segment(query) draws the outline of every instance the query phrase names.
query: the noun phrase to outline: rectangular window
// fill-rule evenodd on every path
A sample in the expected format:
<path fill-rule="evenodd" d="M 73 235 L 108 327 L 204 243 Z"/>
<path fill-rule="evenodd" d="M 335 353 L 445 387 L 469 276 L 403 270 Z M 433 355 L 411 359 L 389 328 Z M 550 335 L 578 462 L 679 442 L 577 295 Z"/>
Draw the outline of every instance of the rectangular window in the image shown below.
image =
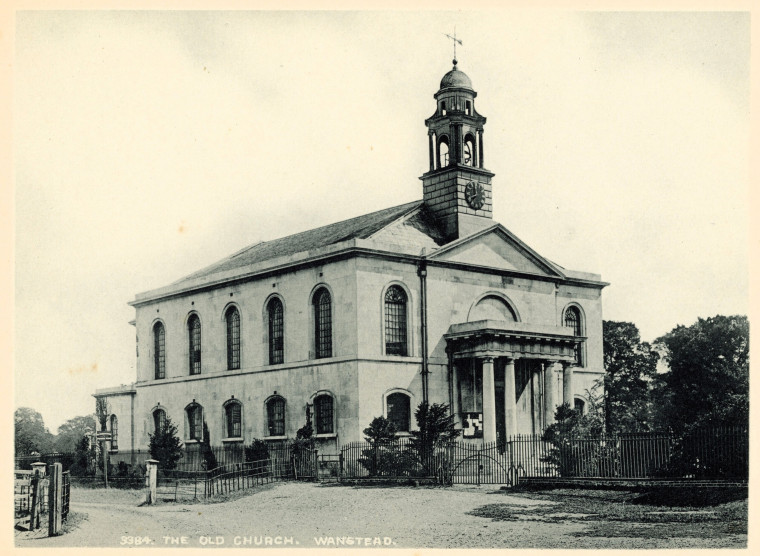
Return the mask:
<path fill-rule="evenodd" d="M 242 436 L 241 431 L 241 408 L 240 404 L 234 402 L 227 406 L 227 434 L 228 438 L 238 438 Z"/>
<path fill-rule="evenodd" d="M 315 295 L 315 330 L 316 358 L 328 358 L 332 356 L 331 305 L 331 297 L 327 290 L 323 289 Z"/>
<path fill-rule="evenodd" d="M 285 436 L 285 401 L 280 398 L 275 398 L 277 399 L 270 400 L 267 405 L 268 419 L 269 436 Z"/>
<path fill-rule="evenodd" d="M 191 440 L 202 440 L 203 435 L 202 416 L 202 410 L 198 405 L 188 410 L 189 436 Z"/>
<path fill-rule="evenodd" d="M 410 428 L 410 398 L 406 395 L 402 393 L 392 393 L 387 398 L 387 418 L 394 426 L 397 432 L 408 432 Z"/>
<path fill-rule="evenodd" d="M 334 432 L 333 427 L 333 398 L 328 395 L 322 395 L 317 398 L 315 402 L 316 407 L 317 427 L 317 434 L 330 434 Z"/>
<path fill-rule="evenodd" d="M 283 338 L 283 328 L 284 324 L 283 309 L 282 303 L 277 298 L 273 298 L 269 305 L 269 364 L 282 364 L 284 359 Z"/>

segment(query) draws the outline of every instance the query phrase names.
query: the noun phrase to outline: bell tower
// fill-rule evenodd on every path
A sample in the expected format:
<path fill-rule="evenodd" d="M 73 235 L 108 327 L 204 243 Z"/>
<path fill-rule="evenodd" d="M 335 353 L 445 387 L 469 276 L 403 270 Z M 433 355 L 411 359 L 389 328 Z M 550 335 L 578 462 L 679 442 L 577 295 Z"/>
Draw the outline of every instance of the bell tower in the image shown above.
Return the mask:
<path fill-rule="evenodd" d="M 423 199 L 426 206 L 442 226 L 449 241 L 468 235 L 493 224 L 491 178 L 495 175 L 484 168 L 483 127 L 487 119 L 476 112 L 474 100 L 477 95 L 468 76 L 457 68 L 457 60 L 453 59 L 453 70 L 445 74 L 435 95 L 436 112 L 424 122 L 428 129 L 430 169 L 419 178 L 423 181 Z"/>

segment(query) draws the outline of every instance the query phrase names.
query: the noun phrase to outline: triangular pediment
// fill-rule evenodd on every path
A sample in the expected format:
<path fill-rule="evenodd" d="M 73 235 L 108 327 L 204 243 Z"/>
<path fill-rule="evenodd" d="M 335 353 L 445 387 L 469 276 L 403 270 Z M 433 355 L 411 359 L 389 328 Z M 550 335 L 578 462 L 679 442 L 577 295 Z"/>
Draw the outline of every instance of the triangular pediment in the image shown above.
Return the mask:
<path fill-rule="evenodd" d="M 437 251 L 431 258 L 442 261 L 448 261 L 481 267 L 485 267 L 543 276 L 565 277 L 559 267 L 539 255 L 501 225 L 497 224 L 492 227 L 453 242 Z"/>

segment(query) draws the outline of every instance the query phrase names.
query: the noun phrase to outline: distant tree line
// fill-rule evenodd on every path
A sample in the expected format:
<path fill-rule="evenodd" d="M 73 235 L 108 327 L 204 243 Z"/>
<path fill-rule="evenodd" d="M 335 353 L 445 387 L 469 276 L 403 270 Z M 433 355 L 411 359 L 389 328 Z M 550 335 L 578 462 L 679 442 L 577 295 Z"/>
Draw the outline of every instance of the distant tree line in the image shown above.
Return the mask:
<path fill-rule="evenodd" d="M 583 416 L 567 406 L 557 413 L 558 422 L 553 432 L 561 430 L 593 434 L 604 432 L 609 434 L 627 432 L 668 431 L 681 435 L 700 428 L 723 426 L 749 426 L 749 324 L 746 316 L 718 316 L 700 319 L 690 326 L 679 325 L 651 343 L 641 341 L 638 328 L 631 322 L 603 321 L 604 377 L 589 394 L 590 408 Z"/>

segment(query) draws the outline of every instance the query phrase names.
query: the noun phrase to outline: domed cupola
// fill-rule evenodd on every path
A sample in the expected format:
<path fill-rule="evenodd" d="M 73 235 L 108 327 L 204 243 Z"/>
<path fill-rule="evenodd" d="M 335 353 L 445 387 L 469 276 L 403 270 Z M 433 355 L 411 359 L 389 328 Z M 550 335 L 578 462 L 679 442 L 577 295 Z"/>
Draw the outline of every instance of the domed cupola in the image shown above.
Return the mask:
<path fill-rule="evenodd" d="M 452 69 L 442 77 L 439 90 L 434 95 L 436 102 L 436 112 L 424 122 L 428 128 L 430 168 L 422 177 L 424 203 L 440 221 L 450 239 L 458 238 L 492 224 L 491 187 L 490 178 L 494 175 L 484 168 L 483 130 L 486 119 L 475 110 L 476 93 L 468 76 L 457 68 L 457 60 L 453 59 Z"/>
<path fill-rule="evenodd" d="M 467 75 L 456 67 L 457 61 L 453 59 L 454 66 L 452 70 L 445 74 L 440 83 L 440 90 L 451 88 L 460 88 L 467 89 L 474 92 L 473 90 L 471 81 Z"/>

